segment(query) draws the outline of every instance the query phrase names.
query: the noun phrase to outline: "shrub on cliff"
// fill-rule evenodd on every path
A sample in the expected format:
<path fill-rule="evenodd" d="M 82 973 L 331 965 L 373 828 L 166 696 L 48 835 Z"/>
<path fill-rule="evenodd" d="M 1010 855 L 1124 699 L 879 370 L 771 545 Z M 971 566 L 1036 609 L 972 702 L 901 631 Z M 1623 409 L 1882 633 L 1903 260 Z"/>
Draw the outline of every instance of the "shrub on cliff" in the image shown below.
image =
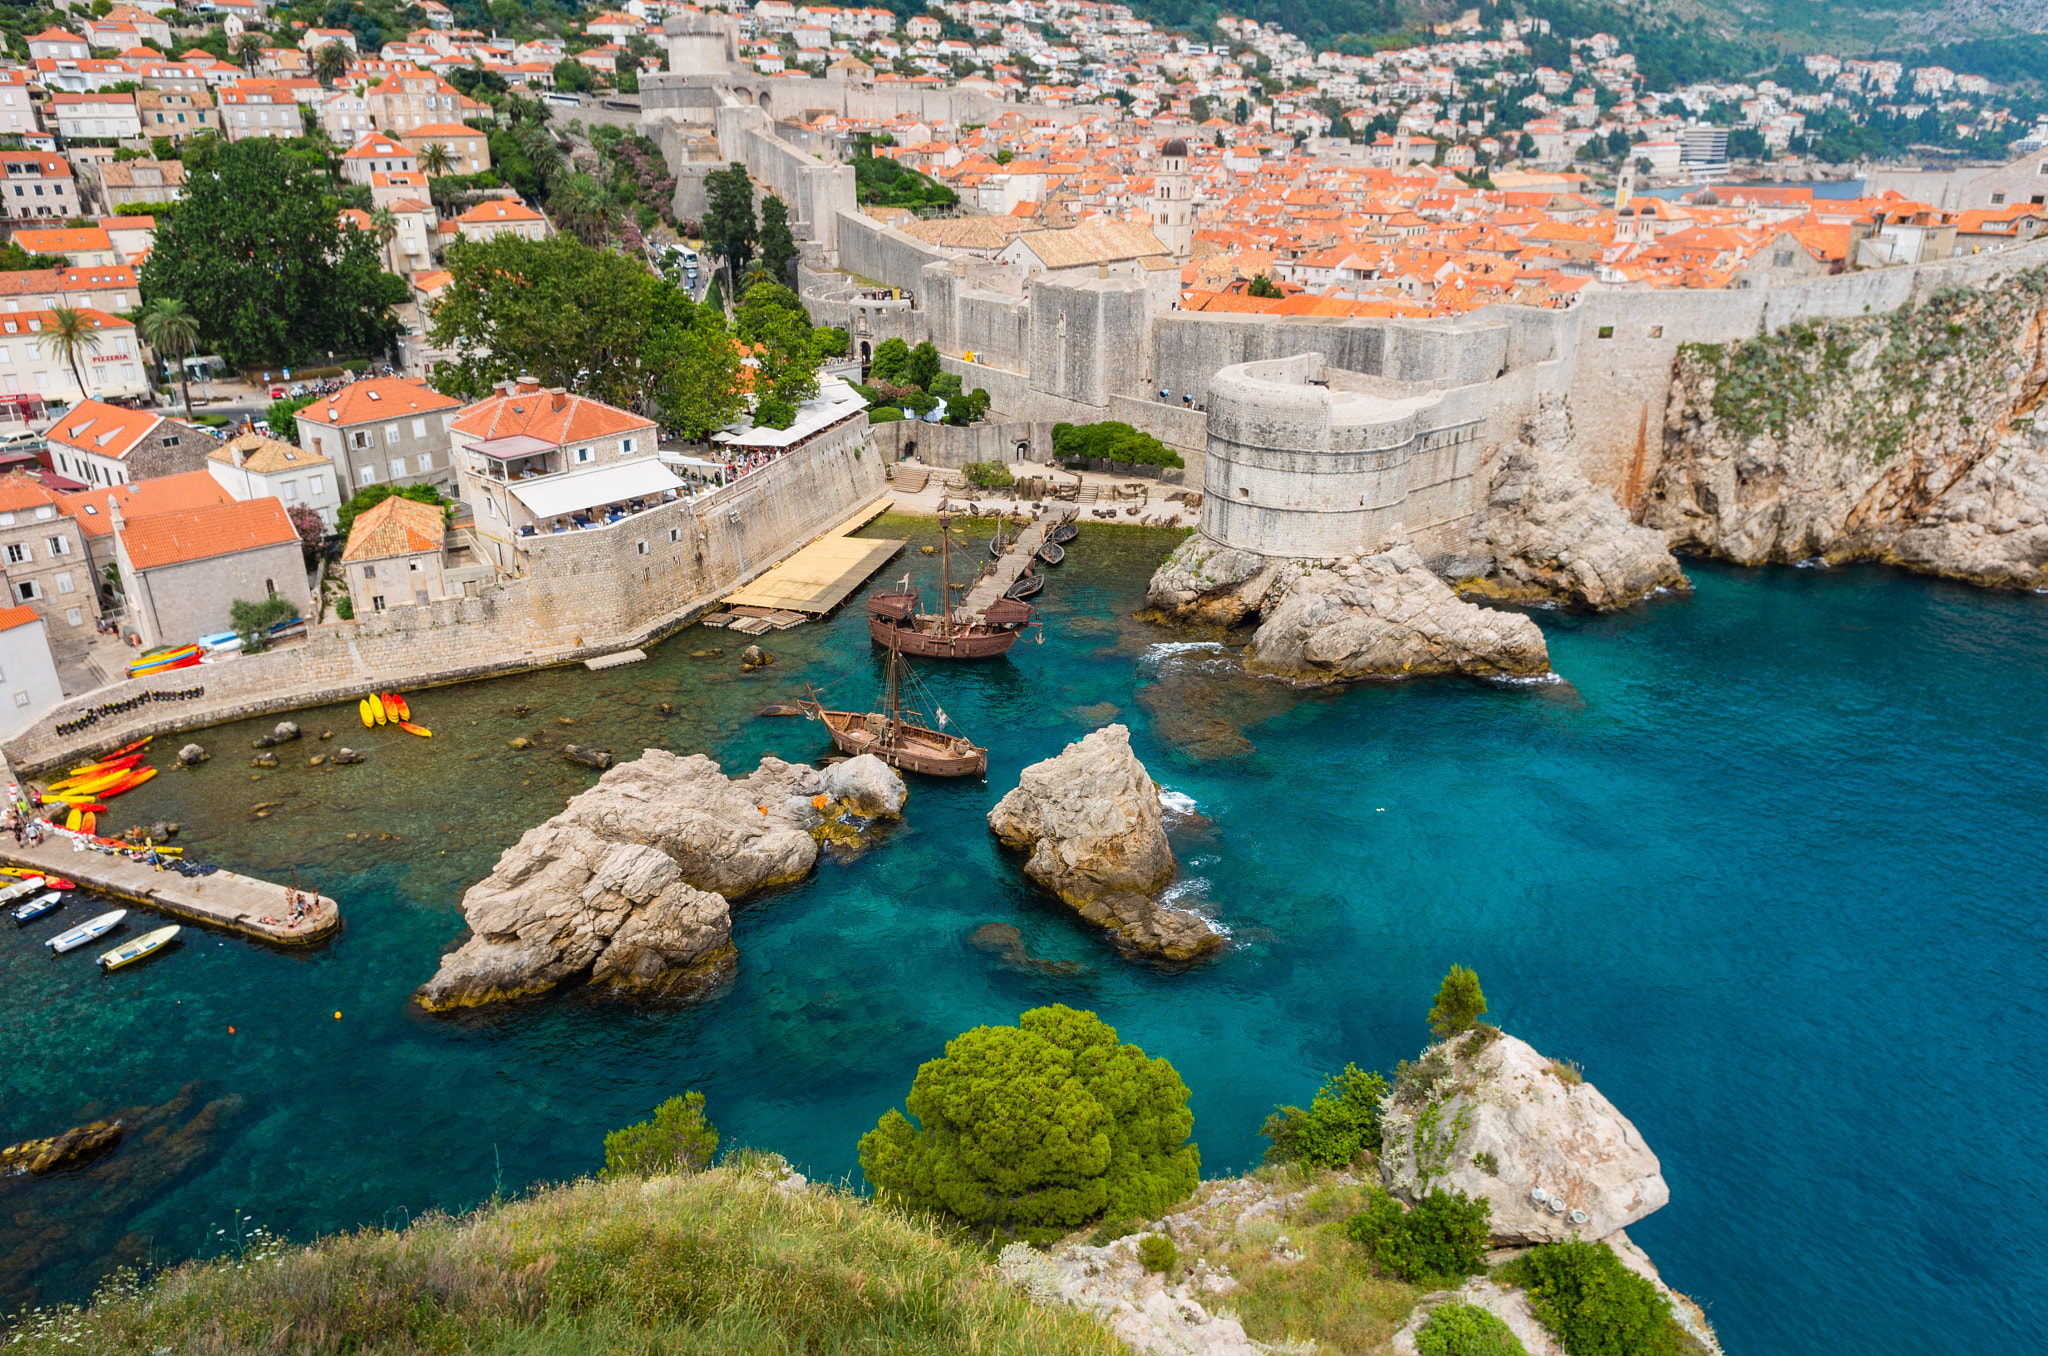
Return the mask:
<path fill-rule="evenodd" d="M 1382 1075 L 1361 1070 L 1349 1063 L 1342 1073 L 1331 1076 L 1314 1096 L 1307 1111 L 1292 1105 L 1280 1106 L 1266 1121 L 1261 1133 L 1274 1142 L 1266 1155 L 1270 1160 L 1299 1162 L 1320 1167 L 1339 1168 L 1348 1166 L 1367 1153 L 1377 1153 L 1381 1135 L 1380 1102 L 1389 1090 Z"/>
<path fill-rule="evenodd" d="M 921 1066 L 905 1104 L 913 1120 L 893 1108 L 859 1143 L 861 1167 L 882 1200 L 905 1208 L 942 1213 L 970 1226 L 1037 1239 L 1053 1238 L 1099 1217 L 1154 1217 L 1193 1192 L 1199 1175 L 1199 1150 L 1186 1140 L 1193 1123 L 1188 1088 L 1169 1063 L 1124 1043 L 1094 1014 L 1056 1005 L 1024 1012 L 1017 1027 L 981 1026 L 950 1040 L 943 1057 Z"/>
<path fill-rule="evenodd" d="M 1471 1030 L 1488 1008 L 1475 971 L 1454 964 L 1445 976 L 1429 1014 L 1431 1032 L 1440 1040 Z"/>
<path fill-rule="evenodd" d="M 996 489 L 1009 487 L 1015 483 L 1015 478 L 1006 465 L 1000 462 L 976 462 L 966 464 L 961 468 L 964 476 L 972 484 L 983 489 Z"/>
<path fill-rule="evenodd" d="M 1652 1282 L 1627 1268 L 1613 1250 L 1602 1244 L 1576 1240 L 1538 1246 L 1498 1271 L 1498 1280 L 1527 1289 L 1531 1310 L 1571 1356 L 1677 1356 L 1686 1346 L 1668 1303 Z"/>
<path fill-rule="evenodd" d="M 1457 1191 L 1432 1191 L 1413 1208 L 1405 1210 L 1390 1194 L 1376 1189 L 1369 1204 L 1346 1223 L 1346 1233 L 1371 1251 L 1375 1263 L 1383 1272 L 1417 1284 L 1448 1286 L 1467 1276 L 1484 1272 L 1492 1210 L 1486 1199 L 1472 1199 Z"/>
<path fill-rule="evenodd" d="M 1448 1303 L 1437 1307 L 1415 1335 L 1415 1345 L 1420 1356 L 1526 1356 L 1525 1348 L 1507 1325 L 1492 1312 L 1472 1304 Z"/>
<path fill-rule="evenodd" d="M 704 1112 L 705 1100 L 702 1094 L 694 1091 L 669 1099 L 656 1108 L 652 1120 L 634 1124 L 606 1134 L 604 1174 L 609 1177 L 629 1176 L 652 1177 L 698 1172 L 710 1166 L 721 1137 Z"/>

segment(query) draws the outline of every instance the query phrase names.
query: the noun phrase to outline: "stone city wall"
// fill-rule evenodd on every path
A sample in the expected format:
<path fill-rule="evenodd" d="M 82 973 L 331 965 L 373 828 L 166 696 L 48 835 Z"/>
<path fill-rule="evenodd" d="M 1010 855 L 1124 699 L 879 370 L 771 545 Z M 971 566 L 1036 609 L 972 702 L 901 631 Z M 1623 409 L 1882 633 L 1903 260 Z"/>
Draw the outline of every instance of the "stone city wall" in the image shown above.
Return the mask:
<path fill-rule="evenodd" d="M 535 539 L 528 576 L 486 587 L 475 596 L 389 609 L 379 617 L 314 625 L 305 644 L 117 683 L 65 701 L 0 745 L 15 772 L 25 775 L 142 737 L 353 699 L 374 691 L 419 688 L 570 662 L 648 643 L 679 627 L 727 591 L 838 523 L 886 490 L 886 457 L 868 441 L 865 415 L 856 415 L 808 445 L 693 503 L 676 502 L 608 527 Z M 59 736 L 55 729 L 92 709 L 153 691 L 174 691 L 204 685 L 203 699 L 143 705 L 74 735 Z"/>
<path fill-rule="evenodd" d="M 854 168 L 828 161 L 794 146 L 776 134 L 768 114 L 757 107 L 727 103 L 716 111 L 717 138 L 724 157 L 745 165 L 751 177 L 788 205 L 793 233 L 821 245 L 828 259 L 836 255 L 839 220 L 856 205 Z"/>

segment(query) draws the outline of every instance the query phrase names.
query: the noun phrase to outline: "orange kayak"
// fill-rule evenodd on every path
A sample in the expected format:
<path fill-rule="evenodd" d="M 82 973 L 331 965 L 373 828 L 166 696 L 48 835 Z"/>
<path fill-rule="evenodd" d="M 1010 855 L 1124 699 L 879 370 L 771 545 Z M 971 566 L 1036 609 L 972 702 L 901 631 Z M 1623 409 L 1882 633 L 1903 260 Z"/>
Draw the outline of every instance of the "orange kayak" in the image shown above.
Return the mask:
<path fill-rule="evenodd" d="M 101 790 L 98 794 L 101 799 L 110 799 L 142 785 L 156 775 L 157 769 L 145 767 L 134 770 L 120 781 Z"/>
<path fill-rule="evenodd" d="M 399 728 L 409 733 L 425 738 L 430 738 L 433 732 L 409 721 L 401 719 L 398 723 Z"/>
<path fill-rule="evenodd" d="M 98 773 L 131 767 L 147 755 L 139 753 L 124 756 L 111 756 L 98 762 L 70 770 L 65 780 L 89 776 Z"/>
<path fill-rule="evenodd" d="M 395 709 L 398 717 L 402 721 L 410 721 L 410 706 L 402 694 L 393 693 L 386 696 L 387 707 Z"/>

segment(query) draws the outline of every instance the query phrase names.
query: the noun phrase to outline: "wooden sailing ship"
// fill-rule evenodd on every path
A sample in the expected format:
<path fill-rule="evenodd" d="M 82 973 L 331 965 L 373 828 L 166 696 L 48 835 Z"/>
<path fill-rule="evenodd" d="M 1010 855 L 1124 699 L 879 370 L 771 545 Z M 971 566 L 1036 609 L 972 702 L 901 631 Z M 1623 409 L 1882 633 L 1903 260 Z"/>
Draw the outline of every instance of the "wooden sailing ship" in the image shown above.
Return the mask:
<path fill-rule="evenodd" d="M 820 720 L 826 726 L 835 748 L 851 757 L 871 753 L 897 769 L 942 777 L 985 775 L 988 751 L 959 735 L 947 734 L 924 723 L 918 711 L 905 712 L 901 699 L 901 680 L 904 667 L 900 652 L 892 646 L 889 650 L 885 710 L 861 713 L 825 709 L 814 691 L 809 700 L 798 703 L 808 718 Z M 944 713 L 933 703 L 939 724 L 945 723 Z"/>
<path fill-rule="evenodd" d="M 1008 652 L 1035 614 L 1030 605 L 1009 597 L 994 601 L 977 617 L 962 619 L 952 603 L 953 585 L 950 575 L 951 517 L 942 517 L 942 611 L 936 615 L 920 612 L 921 598 L 906 576 L 900 587 L 870 595 L 865 606 L 872 640 L 908 656 L 949 659 L 995 658 Z"/>

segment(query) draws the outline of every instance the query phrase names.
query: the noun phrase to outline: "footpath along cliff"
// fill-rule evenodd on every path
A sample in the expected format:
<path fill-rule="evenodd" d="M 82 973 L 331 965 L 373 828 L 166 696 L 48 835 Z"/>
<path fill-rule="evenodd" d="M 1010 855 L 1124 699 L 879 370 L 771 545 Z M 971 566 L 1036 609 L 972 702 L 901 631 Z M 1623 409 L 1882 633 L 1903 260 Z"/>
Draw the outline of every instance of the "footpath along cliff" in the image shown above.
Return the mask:
<path fill-rule="evenodd" d="M 1666 533 L 1672 546 L 1745 563 L 1872 560 L 1991 586 L 2034 587 L 2048 583 L 2048 453 L 2048 268 L 2034 268 L 1981 287 L 1953 287 L 1934 294 L 1924 305 L 1882 315 L 1795 325 L 1744 343 L 1682 347 L 1664 427 L 1663 460 L 1644 501 L 1643 522 Z"/>

